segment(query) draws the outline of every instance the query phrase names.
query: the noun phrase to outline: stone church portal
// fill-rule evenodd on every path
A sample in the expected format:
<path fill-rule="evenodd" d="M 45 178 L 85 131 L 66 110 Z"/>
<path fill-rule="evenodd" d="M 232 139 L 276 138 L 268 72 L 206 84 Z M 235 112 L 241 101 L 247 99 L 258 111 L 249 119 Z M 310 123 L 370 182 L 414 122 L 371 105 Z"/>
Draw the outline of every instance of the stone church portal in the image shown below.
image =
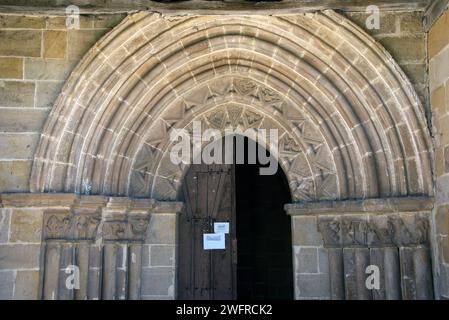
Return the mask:
<path fill-rule="evenodd" d="M 449 281 L 447 173 L 449 169 L 447 134 L 448 82 L 448 11 L 435 1 L 384 1 L 380 6 L 379 30 L 366 27 L 367 13 L 357 1 L 318 1 L 313 9 L 307 1 L 261 3 L 258 9 L 247 3 L 237 5 L 200 3 L 201 10 L 185 8 L 192 2 L 153 3 L 154 11 L 121 0 L 108 14 L 100 13 L 101 4 L 93 0 L 90 7 L 82 7 L 76 29 L 67 26 L 64 12 L 2 6 L 0 12 L 0 298 L 65 300 L 164 299 L 289 299 L 381 300 L 444 299 L 449 297 Z M 232 134 L 234 152 L 238 136 L 244 141 L 244 156 L 261 149 L 265 156 L 249 162 L 216 163 L 173 161 L 174 150 L 179 150 L 179 139 L 172 139 L 176 131 L 193 138 L 187 144 L 190 158 L 204 160 L 203 150 L 215 158 L 224 148 L 210 149 L 210 140 L 199 138 L 194 126 L 199 124 L 202 131 L 215 132 L 222 139 Z M 368 287 L 365 282 L 374 269 L 379 285 Z M 250 140 L 262 131 L 263 140 Z M 269 167 L 276 169 L 270 174 L 260 174 Z"/>

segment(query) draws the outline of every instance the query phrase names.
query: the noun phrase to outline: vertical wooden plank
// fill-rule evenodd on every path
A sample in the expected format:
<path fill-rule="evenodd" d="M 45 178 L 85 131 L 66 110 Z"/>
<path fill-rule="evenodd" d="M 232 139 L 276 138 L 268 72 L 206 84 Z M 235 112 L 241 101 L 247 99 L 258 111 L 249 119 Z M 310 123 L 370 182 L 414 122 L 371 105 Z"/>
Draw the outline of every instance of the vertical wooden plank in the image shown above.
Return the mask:
<path fill-rule="evenodd" d="M 343 261 L 343 250 L 340 248 L 327 248 L 329 263 L 329 274 L 330 280 L 331 300 L 345 300 L 344 272 Z"/>
<path fill-rule="evenodd" d="M 231 235 L 226 236 L 226 250 L 203 250 L 203 234 L 213 232 L 213 221 L 229 221 L 234 232 L 232 213 L 235 209 L 232 205 L 233 198 L 227 195 L 232 193 L 233 184 L 231 177 L 230 166 L 220 165 L 192 165 L 187 173 L 183 189 L 183 195 L 186 206 L 186 214 L 180 216 L 179 243 L 180 249 L 178 280 L 178 299 L 229 299 L 233 297 L 235 277 L 232 261 Z"/>
<path fill-rule="evenodd" d="M 206 165 L 200 165 L 201 170 L 198 174 L 198 208 L 196 214 L 197 218 L 196 225 L 196 238 L 197 240 L 195 244 L 195 291 L 196 289 L 195 298 L 198 299 L 211 299 L 211 254 L 210 250 L 203 250 L 203 234 L 211 232 L 210 219 L 210 214 L 207 209 L 208 199 L 208 169 Z"/>
<path fill-rule="evenodd" d="M 128 260 L 129 258 L 128 266 L 129 264 L 128 291 L 128 299 L 132 300 L 136 300 L 140 299 L 140 284 L 141 268 L 142 248 L 142 244 L 133 244 L 129 246 L 129 255 Z"/>
<path fill-rule="evenodd" d="M 182 300 L 188 300 L 193 299 L 193 287 L 194 289 L 193 276 L 194 263 L 193 256 L 193 248 L 195 239 L 194 232 L 194 222 L 193 218 L 197 207 L 197 197 L 198 187 L 194 166 L 193 164 L 186 174 L 183 186 L 182 200 L 184 201 L 185 205 L 184 212 L 179 217 L 178 244 L 179 248 L 178 271 L 178 298 Z"/>
<path fill-rule="evenodd" d="M 104 245 L 103 258 L 103 276 L 102 285 L 103 283 L 102 290 L 102 299 L 107 300 L 116 300 L 116 274 L 117 252 L 117 248 L 115 244 L 108 243 Z"/>
<path fill-rule="evenodd" d="M 75 265 L 77 265 L 79 269 L 79 284 L 80 286 L 78 290 L 75 290 L 75 300 L 87 300 L 87 292 L 89 277 L 88 278 L 89 272 L 89 243 L 84 241 L 79 243 L 75 245 Z"/>
<path fill-rule="evenodd" d="M 222 166 L 223 171 L 214 173 L 210 178 L 212 181 L 212 185 L 210 197 L 210 207 L 213 214 L 213 221 L 226 222 L 230 222 L 230 234 L 225 235 L 226 239 L 224 250 L 215 250 L 211 253 L 213 258 L 212 262 L 213 282 L 213 298 L 216 299 L 228 300 L 234 298 L 234 268 L 232 258 L 233 242 L 231 241 L 235 236 L 235 227 L 233 226 L 232 203 L 232 188 L 231 173 L 228 166 Z M 214 195 L 214 190 L 216 190 Z"/>
<path fill-rule="evenodd" d="M 49 241 L 46 246 L 45 261 L 43 293 L 43 300 L 54 300 L 58 299 L 58 288 L 60 264 L 60 254 L 61 248 L 60 243 L 51 241 Z"/>
<path fill-rule="evenodd" d="M 369 264 L 369 248 L 344 248 L 343 251 L 344 266 L 345 280 L 345 291 L 346 299 L 351 300 L 367 300 L 371 299 L 371 292 L 367 289 L 365 284 L 366 276 L 365 272 L 366 268 Z"/>
<path fill-rule="evenodd" d="M 221 192 L 222 186 L 220 186 L 220 180 L 222 180 L 222 176 L 219 173 L 215 165 L 208 165 L 208 187 L 205 191 L 207 194 L 207 208 L 206 208 L 208 216 L 212 224 L 210 228 L 210 232 L 213 232 L 213 222 L 218 221 L 219 217 L 217 215 L 218 208 L 217 204 L 218 196 Z M 225 255 L 226 250 L 211 250 L 210 253 L 210 277 L 211 281 L 210 286 L 211 290 L 210 295 L 210 299 L 218 299 L 223 293 L 221 292 L 222 288 L 221 285 L 222 280 L 221 276 L 219 272 L 222 271 L 226 272 L 225 268 L 221 268 L 218 264 L 223 261 L 222 260 L 223 255 Z"/>

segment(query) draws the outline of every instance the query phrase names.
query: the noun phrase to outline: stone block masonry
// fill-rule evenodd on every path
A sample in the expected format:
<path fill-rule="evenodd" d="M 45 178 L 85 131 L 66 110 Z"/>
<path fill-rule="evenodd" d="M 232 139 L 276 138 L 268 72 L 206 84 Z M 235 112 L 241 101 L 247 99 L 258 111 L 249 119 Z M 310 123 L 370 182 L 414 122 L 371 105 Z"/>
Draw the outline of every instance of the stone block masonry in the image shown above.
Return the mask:
<path fill-rule="evenodd" d="M 38 299 L 40 259 L 41 249 L 42 209 L 38 208 L 22 208 L 18 209 L 0 208 L 0 299 Z"/>
<path fill-rule="evenodd" d="M 176 290 L 176 236 L 177 215 L 182 209 L 182 204 L 174 202 L 160 202 L 148 199 L 134 199 L 117 197 L 81 196 L 62 194 L 15 194 L 3 196 L 0 202 L 0 299 L 94 299 L 174 299 Z M 79 267 L 79 287 L 75 290 L 66 286 L 67 275 L 66 271 L 71 264 Z"/>
<path fill-rule="evenodd" d="M 436 239 L 435 272 L 439 291 L 441 299 L 449 299 L 449 192 L 449 129 L 449 43 L 449 10 L 446 10 L 429 31 L 429 40 L 428 44 L 429 60 L 429 79 L 434 139 L 435 155 L 435 166 L 434 171 L 436 182 L 436 200 L 434 212 Z"/>
<path fill-rule="evenodd" d="M 380 11 L 380 29 L 366 29 L 366 20 L 369 14 L 358 12 L 350 12 L 346 13 L 347 17 L 375 38 L 380 44 L 384 46 L 398 63 L 408 77 L 415 89 L 426 111 L 426 114 L 430 124 L 430 108 L 428 88 L 428 77 L 427 72 L 428 64 L 426 44 L 427 44 L 427 34 L 424 29 L 423 24 L 423 12 L 418 11 L 414 12 L 388 12 Z"/>
<path fill-rule="evenodd" d="M 34 153 L 47 116 L 62 88 L 66 79 L 85 53 L 106 33 L 124 18 L 126 14 L 90 15 L 84 15 L 80 17 L 80 30 L 67 29 L 65 16 L 38 15 L 0 14 L 0 192 L 18 192 L 29 191 L 29 180 Z"/>
<path fill-rule="evenodd" d="M 365 200 L 359 201 L 319 202 L 312 204 L 288 204 L 285 209 L 292 217 L 293 222 L 292 227 L 294 257 L 295 299 L 303 299 L 391 300 L 404 299 L 434 299 L 434 290 L 432 280 L 431 244 L 430 233 L 431 210 L 433 199 L 429 198 L 409 198 Z M 378 267 L 380 288 L 370 290 L 365 286 L 366 268 L 371 265 Z"/>

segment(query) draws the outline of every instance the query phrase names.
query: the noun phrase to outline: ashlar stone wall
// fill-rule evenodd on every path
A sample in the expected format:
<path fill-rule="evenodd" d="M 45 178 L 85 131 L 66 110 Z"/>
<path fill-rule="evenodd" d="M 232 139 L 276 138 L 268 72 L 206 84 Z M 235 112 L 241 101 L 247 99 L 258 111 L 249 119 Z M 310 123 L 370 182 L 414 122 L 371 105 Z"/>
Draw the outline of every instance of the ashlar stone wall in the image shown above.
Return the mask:
<path fill-rule="evenodd" d="M 427 51 L 426 47 L 427 35 L 423 27 L 423 23 L 424 13 L 420 11 L 414 12 L 380 12 L 380 20 L 379 29 L 367 29 L 366 24 L 367 14 L 359 12 L 349 12 L 345 14 L 348 18 L 354 22 L 375 38 L 379 43 L 385 47 L 400 66 L 406 74 L 413 85 L 426 111 L 428 118 L 430 113 L 428 98 Z"/>
<path fill-rule="evenodd" d="M 0 299 L 38 299 L 39 288 L 41 235 L 43 211 L 41 208 L 22 208 L 18 209 L 2 208 L 0 210 Z"/>
<path fill-rule="evenodd" d="M 0 15 L 0 192 L 16 192 L 29 191 L 29 178 L 31 170 L 33 156 L 40 137 L 44 123 L 65 81 L 72 70 L 82 57 L 97 41 L 123 18 L 124 14 L 114 14 L 110 15 L 93 15 L 80 17 L 80 30 L 66 29 L 66 17 L 62 16 L 38 15 L 33 16 L 11 15 Z"/>
<path fill-rule="evenodd" d="M 447 10 L 437 21 L 429 32 L 429 41 L 428 45 L 429 59 L 429 82 L 430 88 L 433 126 L 435 153 L 436 157 L 434 174 L 436 181 L 435 216 L 436 244 L 438 244 L 435 250 L 438 250 L 436 268 L 437 266 L 436 276 L 441 298 L 445 299 L 449 299 L 449 129 L 449 44 L 449 11 Z"/>

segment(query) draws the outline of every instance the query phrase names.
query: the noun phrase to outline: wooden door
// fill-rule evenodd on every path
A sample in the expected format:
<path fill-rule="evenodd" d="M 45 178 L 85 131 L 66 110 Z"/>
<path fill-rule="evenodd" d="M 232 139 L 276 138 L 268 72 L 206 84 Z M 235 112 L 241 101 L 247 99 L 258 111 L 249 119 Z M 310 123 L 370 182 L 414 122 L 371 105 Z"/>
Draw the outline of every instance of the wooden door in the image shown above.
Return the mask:
<path fill-rule="evenodd" d="M 178 299 L 236 299 L 236 263 L 237 252 L 235 211 L 234 165 L 206 165 L 202 164 L 191 166 L 185 177 L 180 198 L 186 203 L 185 211 L 180 215 L 179 230 Z M 203 250 L 203 233 L 213 233 L 213 222 L 230 222 L 230 233 L 225 235 L 225 249 L 215 250 Z"/>

